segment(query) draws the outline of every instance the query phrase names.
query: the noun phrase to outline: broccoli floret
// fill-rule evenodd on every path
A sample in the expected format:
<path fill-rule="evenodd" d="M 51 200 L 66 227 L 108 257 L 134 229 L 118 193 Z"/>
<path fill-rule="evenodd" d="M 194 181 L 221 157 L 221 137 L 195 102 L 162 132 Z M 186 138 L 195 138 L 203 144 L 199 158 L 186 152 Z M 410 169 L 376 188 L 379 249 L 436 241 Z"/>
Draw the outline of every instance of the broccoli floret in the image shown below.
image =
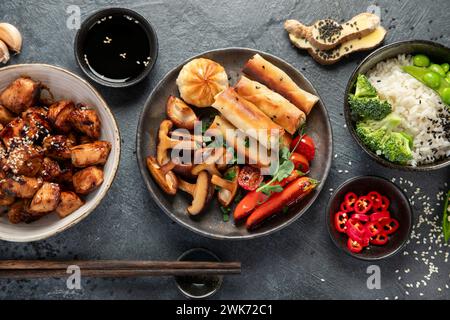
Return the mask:
<path fill-rule="evenodd" d="M 355 93 L 355 96 L 359 98 L 362 97 L 376 97 L 377 95 L 376 89 L 372 86 L 370 82 L 366 76 L 362 74 L 359 74 L 357 78 Z"/>
<path fill-rule="evenodd" d="M 408 139 L 406 134 L 399 132 L 392 132 L 386 140 L 383 147 L 382 152 L 389 161 L 398 163 L 403 164 L 412 159 L 412 151 L 410 147 L 410 139 Z"/>
<path fill-rule="evenodd" d="M 412 159 L 412 152 L 413 138 L 405 132 L 397 132 L 393 131 L 401 124 L 401 117 L 391 113 L 380 121 L 371 120 L 361 121 L 357 123 L 356 132 L 362 141 L 368 148 L 374 152 L 381 152 L 390 162 L 404 163 L 411 159 Z"/>
<path fill-rule="evenodd" d="M 392 108 L 390 104 L 386 101 L 382 101 L 377 97 L 365 97 L 359 98 L 354 95 L 349 95 L 348 101 L 350 106 L 353 113 L 364 119 L 380 120 L 382 119 L 392 112 Z"/>

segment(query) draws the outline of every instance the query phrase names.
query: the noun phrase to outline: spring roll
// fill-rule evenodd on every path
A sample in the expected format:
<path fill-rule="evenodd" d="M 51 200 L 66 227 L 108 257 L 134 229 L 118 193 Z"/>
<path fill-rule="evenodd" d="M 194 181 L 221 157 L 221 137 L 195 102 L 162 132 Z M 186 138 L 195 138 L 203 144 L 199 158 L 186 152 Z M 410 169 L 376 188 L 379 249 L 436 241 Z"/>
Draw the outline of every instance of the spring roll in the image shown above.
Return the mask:
<path fill-rule="evenodd" d="M 242 71 L 252 79 L 264 84 L 270 88 L 283 96 L 300 109 L 301 109 L 307 116 L 317 101 L 319 100 L 317 96 L 307 92 L 302 89 L 282 70 L 266 60 L 258 54 L 255 54 L 252 58 L 248 60 Z"/>
<path fill-rule="evenodd" d="M 266 167 L 270 165 L 270 152 L 266 149 L 254 139 L 250 137 L 247 144 L 243 144 L 244 148 L 238 147 L 238 142 L 237 133 L 239 130 L 221 116 L 216 116 L 209 129 L 215 130 L 219 130 L 223 138 L 227 145 L 233 148 L 241 157 L 245 157 L 246 163 L 254 165 L 258 167 Z"/>
<path fill-rule="evenodd" d="M 294 134 L 299 127 L 304 123 L 306 117 L 303 111 L 302 111 L 279 94 L 271 90 L 264 85 L 256 81 L 252 81 L 243 75 L 235 86 L 235 90 L 240 96 L 254 104 L 277 124 L 284 128 L 289 134 Z"/>
<path fill-rule="evenodd" d="M 265 147 L 270 150 L 271 144 L 275 139 L 278 140 L 284 133 L 284 129 L 275 123 L 266 115 L 252 103 L 239 96 L 233 88 L 228 88 L 215 96 L 215 100 L 212 106 L 220 112 L 225 119 L 243 132 L 257 140 Z"/>

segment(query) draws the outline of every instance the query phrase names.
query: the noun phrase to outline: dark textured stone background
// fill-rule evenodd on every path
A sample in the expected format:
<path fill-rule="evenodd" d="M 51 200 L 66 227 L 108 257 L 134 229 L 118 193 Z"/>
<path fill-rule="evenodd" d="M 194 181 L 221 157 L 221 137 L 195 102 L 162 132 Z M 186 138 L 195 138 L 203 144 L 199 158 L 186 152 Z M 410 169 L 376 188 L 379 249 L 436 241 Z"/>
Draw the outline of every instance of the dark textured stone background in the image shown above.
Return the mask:
<path fill-rule="evenodd" d="M 190 247 L 207 247 L 224 259 L 243 261 L 242 276 L 225 278 L 222 290 L 214 297 L 228 299 L 252 298 L 281 299 L 318 299 L 401 298 L 450 298 L 450 291 L 444 287 L 449 281 L 449 266 L 440 255 L 433 263 L 439 267 L 439 274 L 434 274 L 426 287 L 409 290 L 410 296 L 405 295 L 405 283 L 420 281 L 429 268 L 413 259 L 412 251 L 416 249 L 415 241 L 408 246 L 409 256 L 399 255 L 378 263 L 382 273 L 382 290 L 367 290 L 366 285 L 368 263 L 353 259 L 337 249 L 330 240 L 326 229 L 325 208 L 330 195 L 330 190 L 354 175 L 374 174 L 390 178 L 403 177 L 414 182 L 414 187 L 426 189 L 437 215 L 443 210 L 436 203 L 436 193 L 444 188 L 444 182 L 450 180 L 450 168 L 430 173 L 408 173 L 386 169 L 378 165 L 360 150 L 345 127 L 342 112 L 344 87 L 352 71 L 365 54 L 358 54 L 331 67 L 321 67 L 307 55 L 291 47 L 282 25 L 286 18 L 296 18 L 307 23 L 330 16 L 336 19 L 348 19 L 375 3 L 366 1 L 272 1 L 223 0 L 203 1 L 106 1 L 45 1 L 1 0 L 0 5 L 0 20 L 16 24 L 24 34 L 23 52 L 9 63 L 42 62 L 61 66 L 82 75 L 75 62 L 73 54 L 74 31 L 66 27 L 66 7 L 70 4 L 80 5 L 83 19 L 98 9 L 113 6 L 127 7 L 137 11 L 150 20 L 156 29 L 160 45 L 159 58 L 150 76 L 139 85 L 125 90 L 104 88 L 94 83 L 110 105 L 118 120 L 122 136 L 122 159 L 116 180 L 100 207 L 78 225 L 50 239 L 28 244 L 0 243 L 0 259 L 174 259 Z M 285 229 L 270 236 L 243 242 L 228 242 L 206 239 L 191 232 L 174 223 L 155 206 L 140 176 L 135 157 L 135 133 L 140 111 L 151 90 L 167 71 L 191 56 L 210 49 L 230 46 L 241 46 L 259 49 L 281 57 L 301 70 L 319 91 L 328 109 L 333 127 L 336 158 L 323 192 L 307 214 Z M 64 279 L 21 281 L 0 280 L 0 298 L 31 299 L 41 298 L 56 299 L 167 299 L 182 298 L 171 278 L 148 278 L 144 279 L 82 279 L 82 290 L 68 291 Z M 449 46 L 450 4 L 448 0 L 418 1 L 379 1 L 384 26 L 389 29 L 385 43 L 408 39 L 433 39 Z M 417 200 L 415 210 L 416 221 L 423 208 Z M 402 271 L 410 268 L 410 274 Z"/>

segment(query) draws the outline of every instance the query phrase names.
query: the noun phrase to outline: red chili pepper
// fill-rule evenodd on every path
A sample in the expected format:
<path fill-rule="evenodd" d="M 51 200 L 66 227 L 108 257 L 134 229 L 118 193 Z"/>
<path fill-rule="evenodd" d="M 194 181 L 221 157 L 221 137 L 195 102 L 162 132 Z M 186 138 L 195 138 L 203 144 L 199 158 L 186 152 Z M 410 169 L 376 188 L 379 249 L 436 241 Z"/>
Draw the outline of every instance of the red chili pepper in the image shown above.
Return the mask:
<path fill-rule="evenodd" d="M 377 222 L 373 221 L 368 223 L 364 226 L 366 230 L 366 234 L 371 238 L 375 236 L 380 233 L 382 229 L 381 225 Z"/>
<path fill-rule="evenodd" d="M 351 218 L 347 220 L 346 225 L 346 232 L 348 236 L 354 240 L 356 240 L 361 241 L 365 236 L 365 229 L 363 224 L 359 221 L 355 219 Z"/>
<path fill-rule="evenodd" d="M 382 196 L 381 199 L 381 205 L 378 206 L 380 207 L 374 208 L 375 211 L 380 212 L 384 211 L 388 211 L 388 210 L 390 203 L 389 199 L 385 196 Z"/>
<path fill-rule="evenodd" d="M 375 221 L 377 222 L 384 219 L 390 218 L 390 213 L 388 211 L 385 211 L 381 212 L 375 212 L 370 215 L 370 221 Z"/>
<path fill-rule="evenodd" d="M 261 192 L 257 192 L 256 190 L 248 193 L 243 198 L 237 205 L 233 214 L 235 222 L 241 220 L 249 216 L 252 211 L 257 207 L 269 199 L 269 196 Z M 297 170 L 293 170 L 289 176 L 280 182 L 274 182 L 273 185 L 279 185 L 283 187 L 296 179 L 300 177 L 300 175 Z"/>
<path fill-rule="evenodd" d="M 271 196 L 269 200 L 259 206 L 247 219 L 246 224 L 247 229 L 253 229 L 259 225 L 263 221 L 276 213 L 280 212 L 284 207 L 288 206 L 297 201 L 304 198 L 307 195 L 318 185 L 318 182 L 307 177 L 301 177 L 286 186 L 284 190 Z"/>
<path fill-rule="evenodd" d="M 356 213 L 352 215 L 352 218 L 356 219 L 362 222 L 368 222 L 369 220 L 369 216 L 365 214 L 362 214 Z"/>
<path fill-rule="evenodd" d="M 349 250 L 353 253 L 358 253 L 362 251 L 363 247 L 361 243 L 357 241 L 353 240 L 350 237 L 347 242 L 347 246 Z"/>
<path fill-rule="evenodd" d="M 393 233 L 399 228 L 399 224 L 397 220 L 392 218 L 388 218 L 390 219 L 384 219 L 380 222 L 383 232 L 387 234 L 388 235 Z"/>
<path fill-rule="evenodd" d="M 345 233 L 347 228 L 346 225 L 346 223 L 348 219 L 348 214 L 345 212 L 340 211 L 335 214 L 335 220 L 334 218 L 335 226 L 335 227 L 338 232 Z"/>
<path fill-rule="evenodd" d="M 355 193 L 351 192 L 349 192 L 345 195 L 344 199 L 344 203 L 349 207 L 354 208 L 354 206 L 358 198 L 358 197 Z"/>
<path fill-rule="evenodd" d="M 384 232 L 380 232 L 375 236 L 370 239 L 370 243 L 376 245 L 385 245 L 388 241 L 388 237 Z"/>
<path fill-rule="evenodd" d="M 348 203 L 342 202 L 340 206 L 340 211 L 349 212 L 355 211 L 354 210 L 354 208 L 352 207 L 350 207 L 346 204 Z"/>
<path fill-rule="evenodd" d="M 382 203 L 382 198 L 381 194 L 375 191 L 372 191 L 367 194 L 367 195 L 372 201 L 373 205 L 372 206 L 374 209 L 380 207 Z"/>
<path fill-rule="evenodd" d="M 364 214 L 368 212 L 372 207 L 372 202 L 369 197 L 363 196 L 362 196 L 357 199 L 357 200 L 354 208 L 356 213 Z"/>

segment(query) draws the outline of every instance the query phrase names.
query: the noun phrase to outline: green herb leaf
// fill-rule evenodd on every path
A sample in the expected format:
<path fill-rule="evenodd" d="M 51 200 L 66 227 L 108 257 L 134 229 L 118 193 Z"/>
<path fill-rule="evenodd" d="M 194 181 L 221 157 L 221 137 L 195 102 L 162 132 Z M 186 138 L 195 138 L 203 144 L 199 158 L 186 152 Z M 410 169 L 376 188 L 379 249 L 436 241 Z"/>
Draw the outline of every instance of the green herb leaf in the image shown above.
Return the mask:
<path fill-rule="evenodd" d="M 220 206 L 220 210 L 222 211 L 223 219 L 224 222 L 228 222 L 229 221 L 229 217 L 231 210 L 231 208 L 222 206 Z"/>
<path fill-rule="evenodd" d="M 231 170 L 227 171 L 224 175 L 224 179 L 231 181 L 233 181 L 236 177 L 236 170 Z"/>
<path fill-rule="evenodd" d="M 261 192 L 269 196 L 273 193 L 275 192 L 276 193 L 281 192 L 283 191 L 283 187 L 279 185 L 275 185 L 267 184 L 258 189 L 258 192 Z"/>
<path fill-rule="evenodd" d="M 286 214 L 289 209 L 288 205 L 287 207 L 286 205 L 284 208 L 283 206 L 282 213 L 285 214 Z"/>
<path fill-rule="evenodd" d="M 443 220 L 443 230 L 445 241 L 447 243 L 450 238 L 450 223 L 449 219 L 450 215 L 450 191 L 448 191 L 446 200 L 444 205 Z"/>

